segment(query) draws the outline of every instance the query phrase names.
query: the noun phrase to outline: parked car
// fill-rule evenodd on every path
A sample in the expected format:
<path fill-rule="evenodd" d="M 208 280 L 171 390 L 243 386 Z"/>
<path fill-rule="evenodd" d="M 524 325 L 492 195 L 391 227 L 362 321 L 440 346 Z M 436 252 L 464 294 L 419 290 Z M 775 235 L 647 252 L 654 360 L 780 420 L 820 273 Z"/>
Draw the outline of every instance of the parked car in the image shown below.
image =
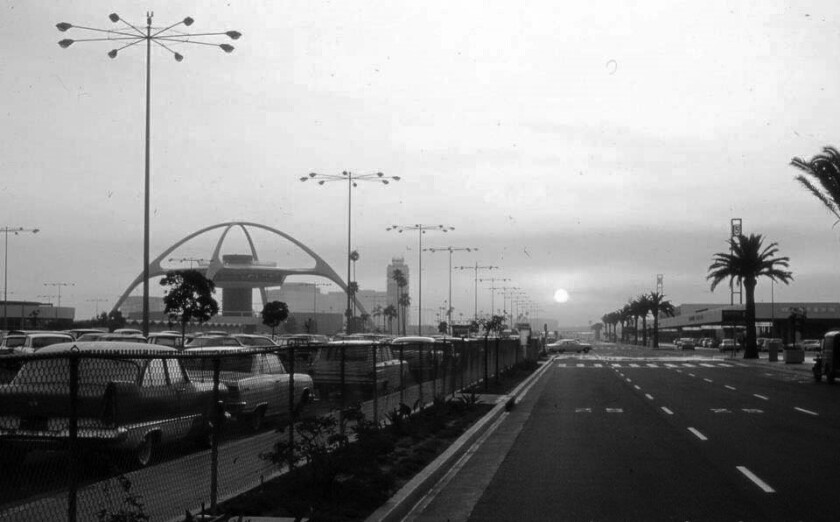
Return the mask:
<path fill-rule="evenodd" d="M 821 347 L 821 341 L 818 339 L 809 339 L 801 341 L 802 348 L 806 351 L 820 351 Z"/>
<path fill-rule="evenodd" d="M 248 422 L 253 431 L 259 430 L 267 417 L 289 417 L 289 393 L 290 375 L 276 353 L 268 353 L 251 348 L 235 347 L 186 348 L 185 354 L 219 355 L 220 372 L 219 379 L 227 388 L 228 394 L 225 400 L 225 409 L 240 422 Z M 313 398 L 314 387 L 312 377 L 308 374 L 294 372 L 294 411 L 299 414 Z M 214 360 L 210 357 L 183 358 L 183 363 L 191 379 L 200 382 L 213 382 Z"/>
<path fill-rule="evenodd" d="M 14 331 L 6 335 L 0 344 L 0 353 L 13 354 L 33 353 L 47 346 L 54 344 L 68 342 L 75 340 L 73 336 L 64 332 L 38 331 Z"/>
<path fill-rule="evenodd" d="M 97 333 L 86 333 L 79 336 L 78 340 L 84 342 L 115 341 L 120 341 L 140 343 L 147 343 L 147 339 L 141 334 L 119 333 L 105 333 L 99 332 Z"/>
<path fill-rule="evenodd" d="M 148 335 L 146 343 L 172 347 L 178 349 L 183 349 L 182 340 L 182 335 L 179 333 L 166 331 L 164 332 L 153 332 Z M 186 342 L 190 341 L 192 337 L 187 337 Z"/>
<path fill-rule="evenodd" d="M 207 444 L 214 416 L 222 413 L 213 406 L 213 383 L 191 382 L 178 359 L 169 357 L 177 350 L 166 347 L 125 342 L 74 342 L 49 345 L 27 360 L 9 384 L 0 385 L 0 452 L 6 463 L 21 462 L 28 451 L 36 449 L 63 447 L 69 441 L 69 359 L 58 357 L 43 358 L 40 354 L 66 354 L 73 351 L 82 355 L 78 368 L 78 444 L 89 449 L 109 451 L 128 456 L 135 465 L 146 466 L 152 461 L 159 446 L 191 439 Z M 84 357 L 94 352 L 106 356 Z M 226 393 L 225 387 L 219 387 L 222 398 Z"/>
<path fill-rule="evenodd" d="M 436 377 L 436 372 L 445 362 L 449 362 L 445 349 L 447 346 L 444 341 L 430 337 L 418 336 L 407 336 L 393 339 L 390 343 L 395 357 L 401 358 L 407 362 L 411 373 L 417 382 L 422 382 Z"/>
<path fill-rule="evenodd" d="M 236 338 L 228 336 L 209 336 L 206 335 L 202 336 L 197 336 L 186 344 L 184 348 L 213 347 L 243 347 L 244 345 Z"/>
<path fill-rule="evenodd" d="M 106 333 L 108 329 L 86 328 L 78 328 L 76 329 L 72 329 L 64 331 L 77 339 L 82 335 L 88 333 Z"/>
<path fill-rule="evenodd" d="M 263 347 L 278 346 L 270 337 L 261 335 L 249 334 L 234 334 L 230 337 L 236 338 L 243 346 L 258 346 Z"/>
<path fill-rule="evenodd" d="M 408 378 L 410 366 L 407 361 L 398 359 L 389 345 L 375 342 L 358 340 L 332 341 L 319 348 L 310 367 L 310 372 L 319 391 L 323 391 L 325 396 L 334 391 L 338 391 L 341 381 L 342 355 L 344 359 L 344 382 L 348 392 L 354 390 L 364 392 L 373 391 L 374 377 L 377 391 L 387 392 L 402 387 Z M 374 373 L 374 352 L 376 360 Z"/>
<path fill-rule="evenodd" d="M 732 351 L 737 351 L 738 349 L 737 345 L 734 339 L 722 339 L 719 345 L 719 352 Z"/>

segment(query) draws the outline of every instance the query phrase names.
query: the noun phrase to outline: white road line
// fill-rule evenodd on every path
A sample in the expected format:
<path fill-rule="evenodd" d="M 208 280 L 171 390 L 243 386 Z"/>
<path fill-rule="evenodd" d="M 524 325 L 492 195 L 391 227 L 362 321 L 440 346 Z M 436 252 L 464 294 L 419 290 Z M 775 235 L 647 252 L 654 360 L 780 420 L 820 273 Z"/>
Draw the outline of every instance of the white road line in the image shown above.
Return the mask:
<path fill-rule="evenodd" d="M 566 366 L 566 364 L 564 363 L 559 363 L 558 362 L 557 367 L 565 368 Z"/>
<path fill-rule="evenodd" d="M 718 366 L 721 367 L 729 368 L 733 367 L 732 365 L 724 363 L 719 363 Z"/>
<path fill-rule="evenodd" d="M 769 398 L 765 396 L 757 394 L 753 394 L 754 396 L 754 397 L 767 401 L 769 400 Z"/>
<path fill-rule="evenodd" d="M 626 382 L 630 383 L 633 381 L 629 378 L 626 378 Z"/>
<path fill-rule="evenodd" d="M 683 367 L 687 367 L 692 368 L 697 367 L 693 364 L 687 363 L 683 363 Z"/>
<path fill-rule="evenodd" d="M 714 381 L 708 378 L 704 378 L 703 380 L 709 383 L 711 383 Z"/>
<path fill-rule="evenodd" d="M 578 363 L 576 366 L 579 368 L 586 366 L 582 363 Z"/>
<path fill-rule="evenodd" d="M 629 366 L 633 368 L 639 368 L 639 365 L 634 363 L 630 363 Z"/>
<path fill-rule="evenodd" d="M 634 385 L 634 388 L 638 390 L 642 390 L 641 389 L 638 385 Z"/>
<path fill-rule="evenodd" d="M 645 394 L 645 397 L 650 400 L 654 400 L 654 397 L 649 394 Z"/>
<path fill-rule="evenodd" d="M 677 374 L 678 373 L 682 373 L 682 370 L 680 369 L 676 369 Z"/>
<path fill-rule="evenodd" d="M 591 408 L 576 408 L 575 411 L 575 413 L 590 413 L 592 412 Z"/>
<path fill-rule="evenodd" d="M 794 408 L 794 409 L 803 413 L 815 416 L 818 416 L 818 413 L 812 411 L 797 407 Z"/>
<path fill-rule="evenodd" d="M 603 366 L 603 365 L 599 363 L 595 363 L 597 364 L 594 364 L 594 367 L 598 368 L 602 368 Z"/>
<path fill-rule="evenodd" d="M 724 385 L 725 388 L 735 391 L 736 389 L 735 387 L 728 385 Z"/>
<path fill-rule="evenodd" d="M 659 366 L 657 364 L 653 363 L 648 363 L 647 366 L 651 368 L 659 368 Z"/>
<path fill-rule="evenodd" d="M 711 364 L 705 363 L 700 363 L 700 366 L 710 368 L 714 368 L 715 366 Z"/>
<path fill-rule="evenodd" d="M 623 413 L 623 409 L 621 408 L 606 408 L 606 412 L 609 413 Z"/>
<path fill-rule="evenodd" d="M 703 441 L 709 440 L 703 434 L 694 428 L 690 427 L 687 429 L 699 439 Z"/>
<path fill-rule="evenodd" d="M 754 473 L 744 466 L 737 466 L 736 468 L 744 475 L 765 492 L 768 493 L 773 493 L 776 491 L 757 476 Z"/>
<path fill-rule="evenodd" d="M 673 415 L 674 414 L 673 411 L 672 411 L 666 407 L 662 406 L 661 408 L 665 413 L 669 415 Z"/>
<path fill-rule="evenodd" d="M 620 367 L 622 367 L 622 365 L 617 363 L 613 363 L 611 366 L 615 368 Z"/>
<path fill-rule="evenodd" d="M 688 373 L 689 376 L 691 377 L 695 377 L 696 375 L 692 373 Z"/>

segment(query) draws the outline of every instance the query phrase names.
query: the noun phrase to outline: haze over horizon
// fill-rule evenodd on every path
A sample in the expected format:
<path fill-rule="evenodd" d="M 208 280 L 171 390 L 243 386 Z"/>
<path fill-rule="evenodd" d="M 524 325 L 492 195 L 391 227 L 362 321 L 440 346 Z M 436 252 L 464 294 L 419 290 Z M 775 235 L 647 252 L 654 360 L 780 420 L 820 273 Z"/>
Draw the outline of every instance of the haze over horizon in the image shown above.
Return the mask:
<path fill-rule="evenodd" d="M 385 268 L 392 257 L 403 256 L 411 268 L 411 289 L 417 289 L 418 234 L 386 232 L 389 225 L 444 224 L 456 230 L 424 235 L 423 247 L 473 247 L 477 252 L 454 254 L 453 265 L 499 265 L 481 278 L 507 278 L 561 325 L 586 325 L 656 286 L 656 274 L 663 274 L 665 295 L 674 303 L 729 303 L 728 287 L 711 292 L 705 274 L 715 252 L 726 251 L 731 217 L 743 219 L 744 233 L 761 233 L 790 259 L 794 282 L 773 287 L 774 301 L 840 301 L 840 245 L 833 217 L 794 181 L 793 156 L 809 159 L 828 145 L 837 145 L 839 69 L 833 59 L 840 44 L 840 3 L 827 1 L 697 2 L 658 0 L 631 7 L 614 0 L 601 0 L 573 6 L 548 1 L 395 3 L 382 0 L 362 3 L 174 1 L 156 6 L 130 0 L 102 3 L 86 0 L 52 3 L 5 0 L 2 27 L 0 168 L 4 174 L 0 202 L 7 213 L 0 226 L 38 228 L 41 232 L 8 237 L 8 299 L 56 301 L 55 290 L 44 283 L 64 282 L 60 300 L 82 320 L 110 306 L 142 269 L 143 205 L 144 55 L 140 45 L 109 59 L 112 42 L 80 42 L 62 50 L 58 21 L 111 30 L 111 11 L 143 26 L 146 10 L 154 10 L 154 25 L 164 26 L 192 16 L 191 32 L 241 31 L 232 54 L 195 45 L 174 46 L 185 58 L 179 64 L 163 49 L 152 49 L 151 180 L 151 259 L 181 238 L 214 223 L 242 220 L 278 228 L 309 246 L 345 277 L 347 185 L 300 183 L 307 173 L 381 172 L 403 178 L 387 186 L 361 183 L 352 193 L 353 245 L 361 254 L 355 270 L 361 289 L 385 290 Z M 448 255 L 424 252 L 422 304 L 436 308 L 448 297 Z M 474 292 L 472 271 L 453 273 L 453 306 L 471 314 Z M 265 236 L 256 238 L 261 258 L 287 264 L 301 260 L 288 246 L 271 244 Z M 176 257 L 209 258 L 214 241 L 207 238 L 177 252 Z M 770 302 L 770 281 L 759 281 L 755 299 Z M 244 239 L 231 236 L 228 253 L 242 253 Z M 490 290 L 479 286 L 480 308 L 489 309 Z M 568 290 L 567 303 L 552 300 L 557 289 Z M 163 295 L 154 280 L 151 295 Z"/>

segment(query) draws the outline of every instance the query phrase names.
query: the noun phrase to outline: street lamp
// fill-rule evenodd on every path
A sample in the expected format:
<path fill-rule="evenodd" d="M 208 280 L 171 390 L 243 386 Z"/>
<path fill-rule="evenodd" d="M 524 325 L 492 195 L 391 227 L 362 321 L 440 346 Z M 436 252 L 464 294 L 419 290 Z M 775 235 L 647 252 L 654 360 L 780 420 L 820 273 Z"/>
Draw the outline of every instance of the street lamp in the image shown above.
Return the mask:
<path fill-rule="evenodd" d="M 429 231 L 437 231 L 446 233 L 454 230 L 454 227 L 442 225 L 413 224 L 415 225 L 393 225 L 386 228 L 386 231 L 395 231 L 401 233 L 407 230 L 417 230 L 419 239 L 418 259 L 418 335 L 422 335 L 422 250 L 422 235 Z"/>
<path fill-rule="evenodd" d="M 351 235 L 352 197 L 352 188 L 358 186 L 358 182 L 371 182 L 380 183 L 386 185 L 393 181 L 398 181 L 402 178 L 398 176 L 386 176 L 381 172 L 369 174 L 355 174 L 349 171 L 343 171 L 340 175 L 311 173 L 307 176 L 300 177 L 300 181 L 305 182 L 310 180 L 317 181 L 319 185 L 324 185 L 325 183 L 338 181 L 347 182 L 348 186 L 347 252 L 347 304 L 345 314 L 347 318 L 347 325 L 345 331 L 349 333 L 352 313 L 350 288 L 351 278 L 351 264 L 352 258 Z"/>
<path fill-rule="evenodd" d="M 57 287 L 57 307 L 61 307 L 61 287 L 66 286 L 75 286 L 75 283 L 57 282 L 55 283 L 44 283 L 44 286 L 52 286 Z"/>
<path fill-rule="evenodd" d="M 57 29 L 63 33 L 71 29 L 76 29 L 105 34 L 105 38 L 63 39 L 57 43 L 63 48 L 69 48 L 73 43 L 81 42 L 117 41 L 124 45 L 107 53 L 110 58 L 116 58 L 119 51 L 146 41 L 145 150 L 144 207 L 143 282 L 143 306 L 142 327 L 144 336 L 149 334 L 149 232 L 150 210 L 150 102 L 151 46 L 152 42 L 172 53 L 175 60 L 179 62 L 183 60 L 184 56 L 167 46 L 174 43 L 191 44 L 218 47 L 226 53 L 231 53 L 235 48 L 228 44 L 219 44 L 193 39 L 197 37 L 226 36 L 235 41 L 242 36 L 238 31 L 232 31 L 208 33 L 186 33 L 174 29 L 182 25 L 191 26 L 195 20 L 189 16 L 180 21 L 165 27 L 152 27 L 153 12 L 146 12 L 147 24 L 144 32 L 141 28 L 123 19 L 115 13 L 108 15 L 112 23 L 120 22 L 126 26 L 115 30 L 109 30 L 79 26 L 64 22 L 56 24 Z"/>
<path fill-rule="evenodd" d="M 3 326 L 4 330 L 8 331 L 8 318 L 7 314 L 8 290 L 8 237 L 10 233 L 16 235 L 25 232 L 30 232 L 36 235 L 40 230 L 36 228 L 30 229 L 19 227 L 7 227 L 0 228 L 0 232 L 5 233 L 4 258 L 4 295 L 3 318 Z"/>
<path fill-rule="evenodd" d="M 99 317 L 99 311 L 98 313 L 99 307 L 99 303 L 108 301 L 108 299 L 99 298 L 96 298 L 92 299 L 87 299 L 86 302 L 91 302 L 95 303 L 95 317 Z"/>
<path fill-rule="evenodd" d="M 503 290 L 508 288 L 504 286 L 500 287 L 491 286 L 489 288 L 491 291 L 491 319 L 495 312 L 495 301 L 494 299 L 496 290 Z M 490 282 L 492 286 L 496 281 L 497 282 L 508 282 L 511 280 L 508 278 L 485 278 L 483 279 L 479 279 L 480 282 Z"/>
<path fill-rule="evenodd" d="M 424 249 L 433 253 L 445 251 L 449 253 L 449 290 L 448 301 L 447 320 L 449 333 L 451 334 L 452 330 L 452 320 L 451 315 L 453 310 L 452 297 L 452 253 L 458 251 L 465 251 L 467 252 L 478 251 L 478 248 L 472 247 L 456 247 L 449 246 L 445 247 L 441 247 L 437 248 L 433 247 Z"/>
<path fill-rule="evenodd" d="M 478 321 L 477 295 L 478 275 L 479 270 L 495 270 L 500 268 L 497 266 L 479 266 L 477 262 L 476 262 L 475 266 L 459 266 L 455 268 L 459 270 L 474 270 L 474 320 Z"/>

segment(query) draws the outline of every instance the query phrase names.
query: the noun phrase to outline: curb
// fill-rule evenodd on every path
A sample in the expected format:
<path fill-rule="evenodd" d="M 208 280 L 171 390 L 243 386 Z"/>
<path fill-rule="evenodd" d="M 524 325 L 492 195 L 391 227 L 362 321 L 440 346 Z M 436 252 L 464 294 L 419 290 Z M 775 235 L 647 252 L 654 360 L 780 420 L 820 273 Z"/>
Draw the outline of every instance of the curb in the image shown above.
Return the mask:
<path fill-rule="evenodd" d="M 491 410 L 460 437 L 446 450 L 408 482 L 379 508 L 366 518 L 366 522 L 396 522 L 402 520 L 418 502 L 442 477 L 453 463 L 458 460 L 502 413 L 514 407 L 517 398 L 521 391 L 540 378 L 550 366 L 550 358 L 530 376 L 523 381 L 509 394 L 503 397 Z"/>

